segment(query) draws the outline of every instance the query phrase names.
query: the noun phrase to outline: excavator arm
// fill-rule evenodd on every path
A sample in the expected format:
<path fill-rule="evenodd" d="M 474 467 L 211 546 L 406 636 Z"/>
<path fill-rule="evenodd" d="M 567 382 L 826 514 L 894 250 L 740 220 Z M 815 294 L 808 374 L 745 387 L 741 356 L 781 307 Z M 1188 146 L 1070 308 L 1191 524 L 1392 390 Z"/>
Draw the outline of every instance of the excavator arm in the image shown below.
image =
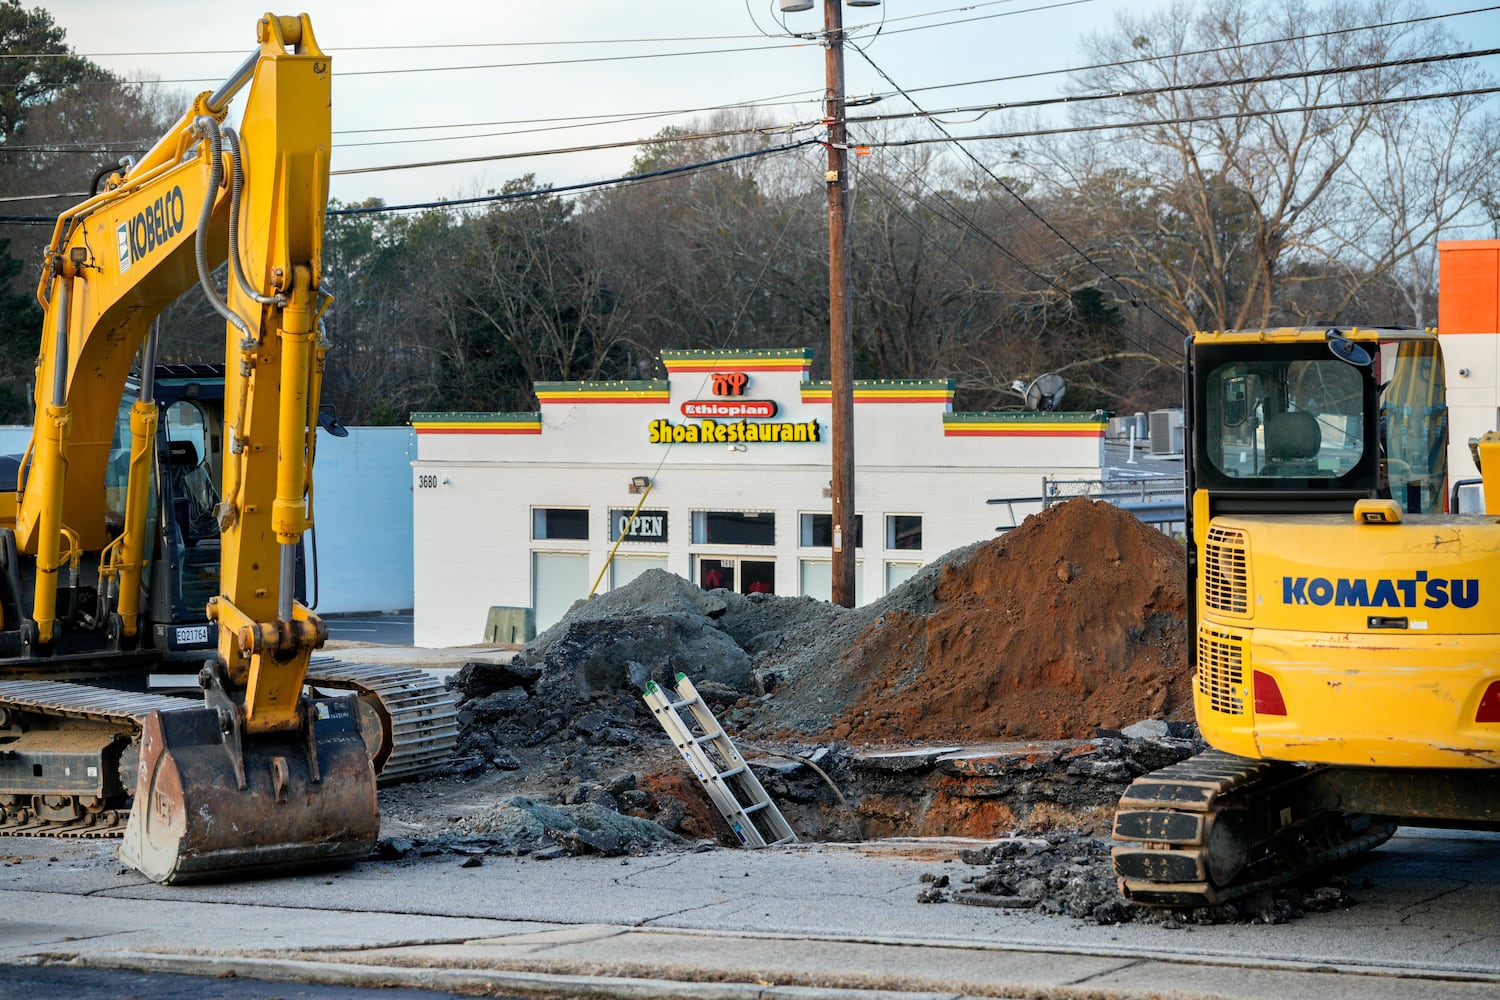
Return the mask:
<path fill-rule="evenodd" d="M 157 414 L 149 389 L 155 349 L 149 326 L 162 308 L 197 282 L 226 322 L 225 443 L 218 510 L 221 553 L 219 590 L 206 609 L 218 628 L 217 654 L 200 672 L 206 707 L 150 712 L 143 725 L 138 786 L 120 857 L 160 882 L 350 860 L 367 854 L 378 830 L 373 771 L 359 734 L 354 698 L 310 699 L 303 694 L 310 656 L 327 638 L 322 621 L 294 599 L 296 549 L 306 529 L 323 357 L 318 320 L 329 299 L 320 284 L 331 136 L 330 60 L 318 47 L 308 18 L 266 15 L 257 24 L 258 47 L 218 90 L 204 93 L 140 162 L 107 178 L 103 190 L 58 219 L 38 293 L 46 314 L 37 384 L 35 434 L 17 486 L 16 545 L 36 562 L 35 587 L 21 633 L 32 656 L 47 656 L 71 628 L 101 628 L 100 616 L 59 616 L 58 595 L 76 589 L 81 564 L 97 565 L 102 615 L 115 641 L 127 646 L 140 630 L 141 577 L 150 550 L 147 512 Z M 123 516 L 106 509 L 105 472 L 126 377 L 140 354 L 143 392 L 131 410 L 131 446 Z M 249 86 L 238 132 L 226 124 L 231 98 Z M 210 274 L 228 259 L 228 295 L 219 295 Z"/>

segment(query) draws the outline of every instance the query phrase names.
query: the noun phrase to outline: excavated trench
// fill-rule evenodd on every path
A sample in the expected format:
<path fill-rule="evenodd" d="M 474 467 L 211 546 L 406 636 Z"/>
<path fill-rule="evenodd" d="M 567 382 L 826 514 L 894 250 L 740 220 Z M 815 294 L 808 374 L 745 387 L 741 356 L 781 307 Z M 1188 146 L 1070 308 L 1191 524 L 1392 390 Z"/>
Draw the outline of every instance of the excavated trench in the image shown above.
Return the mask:
<path fill-rule="evenodd" d="M 456 780 L 466 782 L 466 806 L 439 840 L 460 853 L 523 853 L 539 859 L 584 853 L 616 854 L 695 842 L 739 843 L 641 697 L 649 682 L 671 691 L 679 674 L 689 677 L 801 841 L 869 842 L 898 838 L 937 838 L 970 869 L 934 873 L 918 899 L 1027 907 L 1109 923 L 1149 916 L 1117 898 L 1107 854 L 1114 805 L 1131 779 L 1197 752 L 1187 667 L 1183 554 L 1179 544 L 1109 504 L 1079 498 L 1037 514 L 1004 536 L 949 553 L 874 604 L 850 610 L 812 599 L 701 590 L 677 576 L 653 569 L 617 591 L 581 603 L 505 664 L 468 663 L 456 676 L 462 731 Z M 1277 919 L 1343 903 L 1343 887 L 1321 886 L 1317 892 L 1197 915 L 1194 919 Z M 389 853 L 441 849 L 404 842 L 383 845 Z"/>

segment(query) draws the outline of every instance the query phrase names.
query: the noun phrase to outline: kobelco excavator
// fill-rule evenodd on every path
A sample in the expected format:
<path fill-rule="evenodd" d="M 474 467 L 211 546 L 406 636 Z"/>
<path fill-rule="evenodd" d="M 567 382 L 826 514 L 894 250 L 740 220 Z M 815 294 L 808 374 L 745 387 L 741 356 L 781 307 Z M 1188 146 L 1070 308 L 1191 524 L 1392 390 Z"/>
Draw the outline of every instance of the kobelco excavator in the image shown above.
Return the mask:
<path fill-rule="evenodd" d="M 1445 380 L 1438 337 L 1420 329 L 1285 329 L 1195 334 L 1186 358 L 1187 571 L 1190 585 L 1189 642 L 1197 721 L 1211 751 L 1133 781 L 1116 816 L 1114 863 L 1123 894 L 1143 904 L 1178 907 L 1219 904 L 1272 888 L 1324 864 L 1380 845 L 1399 824 L 1500 829 L 1500 434 L 1488 434 L 1473 446 L 1482 471 L 1486 514 L 1448 513 Z"/>
<path fill-rule="evenodd" d="M 32 443 L 13 468 L 16 487 L 0 500 L 0 834 L 124 835 L 119 857 L 156 881 L 168 883 L 350 862 L 367 855 L 378 833 L 376 771 L 408 777 L 443 761 L 457 733 L 451 698 L 424 673 L 312 658 L 328 636 L 324 623 L 297 598 L 301 542 L 311 526 L 312 475 L 324 353 L 320 319 L 329 302 L 320 273 L 331 142 L 331 67 L 307 19 L 266 14 L 257 24 L 258 47 L 220 88 L 199 94 L 173 128 L 139 161 L 100 173 L 92 196 L 57 219 L 37 292 L 45 312 Z M 153 322 L 161 310 L 196 283 L 227 324 L 221 365 L 158 366 Z M 200 697 L 162 694 L 161 677 L 185 672 Z M 237 130 L 228 124 L 231 100 L 248 90 Z M 227 294 L 219 293 L 212 271 L 228 260 Z"/>

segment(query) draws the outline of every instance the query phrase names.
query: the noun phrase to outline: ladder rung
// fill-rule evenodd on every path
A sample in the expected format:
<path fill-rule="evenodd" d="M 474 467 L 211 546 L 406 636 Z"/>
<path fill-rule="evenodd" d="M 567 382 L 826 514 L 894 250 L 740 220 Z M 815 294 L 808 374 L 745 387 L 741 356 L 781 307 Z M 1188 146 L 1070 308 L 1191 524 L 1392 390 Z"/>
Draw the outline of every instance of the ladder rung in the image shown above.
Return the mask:
<path fill-rule="evenodd" d="M 733 744 L 727 733 L 684 675 L 678 674 L 677 691 L 688 695 L 675 702 L 654 684 L 648 686 L 644 697 L 714 803 L 745 846 L 758 847 L 768 846 L 766 836 L 748 817 L 764 810 L 761 825 L 776 833 L 785 833 L 774 844 L 796 843 L 796 836 Z M 701 747 L 711 743 L 719 753 L 719 759 L 711 758 Z M 715 769 L 720 761 L 735 764 L 721 773 Z M 703 735 L 694 735 L 691 726 L 696 722 Z M 732 785 L 726 779 L 743 776 L 740 781 Z M 752 800 L 750 805 L 741 805 L 742 796 Z"/>

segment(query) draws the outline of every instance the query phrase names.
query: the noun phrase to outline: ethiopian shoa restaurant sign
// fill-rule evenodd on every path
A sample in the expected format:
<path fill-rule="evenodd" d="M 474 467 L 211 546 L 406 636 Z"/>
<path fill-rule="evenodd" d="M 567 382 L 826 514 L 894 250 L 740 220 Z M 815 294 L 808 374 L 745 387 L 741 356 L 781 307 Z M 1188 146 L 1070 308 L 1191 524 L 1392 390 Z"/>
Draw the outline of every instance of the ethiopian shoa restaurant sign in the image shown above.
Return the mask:
<path fill-rule="evenodd" d="M 654 420 L 648 426 L 649 444 L 695 443 L 726 444 L 750 443 L 821 442 L 821 427 L 816 419 L 800 422 L 768 422 L 780 411 L 776 401 L 742 398 L 751 380 L 747 372 L 712 372 L 708 381 L 714 399 L 685 401 L 680 408 L 683 416 L 700 418 L 698 423 L 676 423 L 663 419 Z"/>

